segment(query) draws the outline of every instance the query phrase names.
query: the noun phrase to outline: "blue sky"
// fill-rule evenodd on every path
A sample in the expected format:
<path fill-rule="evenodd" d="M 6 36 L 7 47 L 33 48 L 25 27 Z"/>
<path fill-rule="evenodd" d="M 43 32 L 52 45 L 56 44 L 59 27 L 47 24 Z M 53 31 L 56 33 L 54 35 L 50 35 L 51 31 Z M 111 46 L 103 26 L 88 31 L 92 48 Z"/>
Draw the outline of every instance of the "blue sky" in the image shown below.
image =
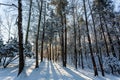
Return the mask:
<path fill-rule="evenodd" d="M 120 10 L 118 7 L 120 6 L 120 0 L 114 0 L 115 7 L 115 11 L 118 11 L 118 8 Z"/>

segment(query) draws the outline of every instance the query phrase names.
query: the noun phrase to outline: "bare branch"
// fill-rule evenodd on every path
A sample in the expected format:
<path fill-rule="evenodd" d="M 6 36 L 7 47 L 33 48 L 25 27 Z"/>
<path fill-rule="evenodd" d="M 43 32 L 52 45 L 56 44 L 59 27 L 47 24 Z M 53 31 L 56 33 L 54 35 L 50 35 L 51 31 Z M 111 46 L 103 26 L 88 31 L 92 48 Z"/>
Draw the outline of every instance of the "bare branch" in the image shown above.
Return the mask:
<path fill-rule="evenodd" d="M 0 3 L 0 5 L 8 6 L 12 6 L 17 8 L 19 7 L 14 4 L 13 3 L 11 4 Z"/>

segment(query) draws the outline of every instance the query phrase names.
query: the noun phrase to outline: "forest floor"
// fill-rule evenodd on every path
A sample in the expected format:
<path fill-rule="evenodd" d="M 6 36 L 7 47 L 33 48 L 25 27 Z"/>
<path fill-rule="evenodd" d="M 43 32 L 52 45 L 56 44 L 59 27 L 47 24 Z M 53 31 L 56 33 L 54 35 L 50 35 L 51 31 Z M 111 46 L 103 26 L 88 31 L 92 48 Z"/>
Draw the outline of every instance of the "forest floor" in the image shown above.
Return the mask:
<path fill-rule="evenodd" d="M 103 77 L 100 75 L 96 77 L 94 76 L 93 71 L 93 70 L 86 69 L 84 70 L 80 70 L 82 69 L 77 70 L 73 68 L 69 67 L 65 68 L 61 66 L 56 63 L 54 63 L 50 61 L 44 60 L 46 61 L 40 62 L 39 67 L 40 68 L 35 69 L 35 60 L 33 59 L 27 59 L 24 71 L 22 72 L 20 76 L 17 77 L 18 69 L 18 63 L 16 62 L 13 63 L 6 68 L 5 69 L 1 68 L 0 69 L 0 80 L 120 80 L 120 77 L 118 77 L 111 75 L 106 74 L 106 75 L 107 76 Z"/>

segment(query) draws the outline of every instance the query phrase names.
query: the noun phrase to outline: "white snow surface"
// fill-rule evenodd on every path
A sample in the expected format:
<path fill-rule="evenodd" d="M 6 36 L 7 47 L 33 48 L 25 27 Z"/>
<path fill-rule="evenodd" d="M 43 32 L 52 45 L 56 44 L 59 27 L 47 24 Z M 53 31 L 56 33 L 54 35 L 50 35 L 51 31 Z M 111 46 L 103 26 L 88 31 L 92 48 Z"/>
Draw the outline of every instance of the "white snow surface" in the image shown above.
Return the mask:
<path fill-rule="evenodd" d="M 83 69 L 85 70 L 79 69 L 77 70 L 71 67 L 67 66 L 67 68 L 61 66 L 56 63 L 54 63 L 50 61 L 45 60 L 42 62 L 40 62 L 39 67 L 40 68 L 35 69 L 35 59 L 26 59 L 26 64 L 23 72 L 17 77 L 18 69 L 18 63 L 16 62 L 13 63 L 6 68 L 4 70 L 1 66 L 0 69 L 0 80 L 120 80 L 120 77 L 118 77 L 111 75 L 106 74 L 105 77 L 102 76 L 100 72 L 99 71 L 99 76 L 95 77 L 93 71 L 94 70 L 87 69 Z"/>

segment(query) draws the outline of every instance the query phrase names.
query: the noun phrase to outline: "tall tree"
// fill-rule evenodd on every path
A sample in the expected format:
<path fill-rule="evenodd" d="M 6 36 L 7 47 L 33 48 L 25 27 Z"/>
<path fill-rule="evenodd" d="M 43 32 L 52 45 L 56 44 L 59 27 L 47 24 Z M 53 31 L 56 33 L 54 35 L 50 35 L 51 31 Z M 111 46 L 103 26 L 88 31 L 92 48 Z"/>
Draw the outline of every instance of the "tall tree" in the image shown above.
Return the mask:
<path fill-rule="evenodd" d="M 88 0 L 88 4 L 90 9 L 91 17 L 93 23 L 93 27 L 95 36 L 95 43 L 96 51 L 99 62 L 102 74 L 104 77 L 104 71 L 103 67 L 100 56 L 99 57 L 100 53 L 98 47 L 98 42 L 96 29 L 95 21 L 93 15 L 92 9 L 91 8 L 90 1 Z"/>
<path fill-rule="evenodd" d="M 68 51 L 65 51 L 65 43 L 64 30 L 66 29 L 64 29 L 66 25 L 66 22 L 63 21 L 66 21 L 65 17 L 66 19 L 65 13 L 65 9 L 68 3 L 67 0 L 63 0 L 57 1 L 58 0 L 53 0 L 53 3 L 57 4 L 56 10 L 57 8 L 57 14 L 59 15 L 60 19 L 61 23 L 60 21 L 62 29 L 61 32 L 61 50 L 62 58 L 63 66 L 66 67 L 66 63 L 67 59 L 66 61 L 67 55 L 68 54 L 64 53 Z M 66 33 L 65 32 L 65 34 L 66 34 Z"/>
<path fill-rule="evenodd" d="M 100 3 L 98 2 L 101 0 L 94 0 L 94 2 L 92 8 L 94 9 L 91 9 L 95 12 L 93 13 L 99 12 L 98 16 L 99 16 L 98 20 L 99 18 L 99 25 L 100 23 L 99 27 L 100 25 L 100 29 L 102 33 L 104 39 L 106 51 L 106 55 L 109 56 L 109 49 L 106 36 L 105 31 L 102 20 L 101 14 L 102 10 L 100 5 L 99 7 Z M 95 17 L 97 17 L 96 15 Z"/>
<path fill-rule="evenodd" d="M 36 39 L 36 68 L 40 67 L 38 65 L 38 42 L 40 30 L 40 26 L 42 13 L 43 0 L 41 0 L 41 1 L 41 5 L 39 4 L 40 2 L 39 0 L 37 0 L 39 12 L 39 16 L 38 19 L 39 17 L 38 22 L 37 30 Z"/>
<path fill-rule="evenodd" d="M 29 31 L 30 24 L 31 16 L 32 4 L 32 0 L 30 0 L 29 11 L 28 21 L 26 34 L 25 44 L 27 44 L 28 41 Z"/>
<path fill-rule="evenodd" d="M 91 41 L 89 33 L 89 29 L 88 22 L 87 13 L 86 9 L 85 0 L 83 0 L 84 9 L 85 15 L 86 24 L 87 34 L 89 44 L 90 54 L 91 52 L 91 57 L 93 65 L 94 71 L 94 75 L 97 76 L 98 74 L 96 63 L 94 57 L 92 48 Z"/>
<path fill-rule="evenodd" d="M 110 45 L 109 44 L 110 48 L 111 51 L 113 56 L 116 57 L 116 55 L 113 43 L 112 37 L 110 33 L 110 32 L 107 21 L 109 20 L 105 20 L 109 18 L 109 16 L 112 16 L 111 11 L 113 10 L 113 6 L 110 4 L 112 3 L 111 0 L 97 0 L 98 4 L 96 4 L 97 9 L 98 9 L 99 15 L 102 21 L 101 20 L 102 25 L 103 23 L 105 27 L 104 29 L 106 30 L 106 32 Z M 104 12 L 105 10 L 106 12 Z M 98 6 L 99 6 L 100 7 L 98 7 Z M 107 13 L 107 16 L 106 14 Z"/>
<path fill-rule="evenodd" d="M 84 22 L 83 18 L 79 18 L 81 19 L 78 18 L 78 27 L 80 29 L 78 30 L 79 38 L 78 36 L 79 40 L 78 43 L 79 41 L 79 62 L 78 60 L 79 64 L 78 62 L 80 68 L 80 61 L 81 59 L 81 63 L 82 69 L 84 69 L 83 62 L 83 56 L 82 49 L 81 40 L 82 36 L 81 32 L 82 34 L 81 25 L 82 25 L 84 25 L 82 23 Z M 81 24 L 80 26 L 79 23 Z"/>
<path fill-rule="evenodd" d="M 22 25 L 22 0 L 18 0 L 18 28 L 19 42 L 19 70 L 18 75 L 23 71 L 24 67 L 24 60 L 23 47 L 23 38 Z"/>
<path fill-rule="evenodd" d="M 46 22 L 46 2 L 44 2 L 44 6 L 45 4 L 44 9 L 44 20 L 43 31 L 42 36 L 41 49 L 41 63 L 43 60 L 43 51 L 44 39 L 45 32 Z"/>
<path fill-rule="evenodd" d="M 76 70 L 77 68 L 77 49 L 76 44 L 77 46 L 76 41 L 76 34 L 77 36 L 76 29 L 76 25 L 75 12 L 75 8 L 74 10 L 75 6 L 75 3 L 74 2 L 76 1 L 72 0 L 72 6 L 73 12 L 72 17 L 73 15 L 73 21 L 74 33 L 74 60 Z"/>
<path fill-rule="evenodd" d="M 65 24 L 65 54 L 64 55 L 65 59 L 64 64 L 66 68 L 67 60 L 67 27 L 66 18 L 66 14 L 64 14 Z"/>

